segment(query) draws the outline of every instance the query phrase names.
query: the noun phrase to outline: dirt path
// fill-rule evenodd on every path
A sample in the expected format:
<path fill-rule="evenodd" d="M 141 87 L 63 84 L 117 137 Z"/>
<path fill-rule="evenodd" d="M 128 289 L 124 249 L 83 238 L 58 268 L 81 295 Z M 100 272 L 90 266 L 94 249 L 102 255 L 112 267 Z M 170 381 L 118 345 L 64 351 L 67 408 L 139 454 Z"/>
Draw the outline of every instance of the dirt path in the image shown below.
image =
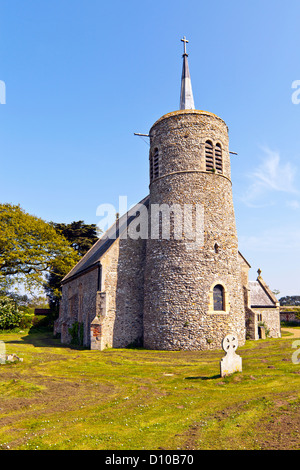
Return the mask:
<path fill-rule="evenodd" d="M 283 332 L 287 332 L 293 334 L 294 337 L 296 338 L 300 338 L 300 328 L 281 328 L 282 333 Z"/>

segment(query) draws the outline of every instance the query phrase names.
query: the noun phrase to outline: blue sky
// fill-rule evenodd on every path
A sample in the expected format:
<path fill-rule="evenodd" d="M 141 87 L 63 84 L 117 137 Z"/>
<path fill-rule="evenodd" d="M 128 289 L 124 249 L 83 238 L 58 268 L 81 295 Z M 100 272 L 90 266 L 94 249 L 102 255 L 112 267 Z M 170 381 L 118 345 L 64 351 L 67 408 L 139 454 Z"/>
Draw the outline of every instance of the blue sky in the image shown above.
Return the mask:
<path fill-rule="evenodd" d="M 257 0 L 242 2 L 238 0 L 187 1 L 168 0 L 154 1 L 50 0 L 0 0 L 0 79 L 6 83 L 6 105 L 0 105 L 0 148 L 1 170 L 0 201 L 19 204 L 27 211 L 48 221 L 65 222 L 82 219 L 87 223 L 99 223 L 96 211 L 99 204 L 108 203 L 118 206 L 118 196 L 127 196 L 129 207 L 148 194 L 148 145 L 133 132 L 147 133 L 154 122 L 165 113 L 178 109 L 179 104 L 182 48 L 181 38 L 185 35 L 189 40 L 189 62 L 196 108 L 213 112 L 225 120 L 230 130 L 230 149 L 239 155 L 232 157 L 233 192 L 240 248 L 252 266 L 251 278 L 255 279 L 258 267 L 271 289 L 279 289 L 282 295 L 300 294 L 299 277 L 300 245 L 300 105 L 292 103 L 292 83 L 300 78 L 300 30 L 299 25 L 300 1 Z"/>

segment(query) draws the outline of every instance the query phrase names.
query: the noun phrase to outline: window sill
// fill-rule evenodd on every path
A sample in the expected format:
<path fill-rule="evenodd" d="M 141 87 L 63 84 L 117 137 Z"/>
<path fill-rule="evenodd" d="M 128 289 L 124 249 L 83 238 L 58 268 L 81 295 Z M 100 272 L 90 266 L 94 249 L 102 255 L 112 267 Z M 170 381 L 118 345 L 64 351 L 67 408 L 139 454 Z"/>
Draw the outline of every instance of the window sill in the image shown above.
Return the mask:
<path fill-rule="evenodd" d="M 209 309 L 208 314 L 217 315 L 227 315 L 229 314 L 229 310 L 223 311 L 225 310 L 220 311 L 214 310 L 210 310 Z"/>

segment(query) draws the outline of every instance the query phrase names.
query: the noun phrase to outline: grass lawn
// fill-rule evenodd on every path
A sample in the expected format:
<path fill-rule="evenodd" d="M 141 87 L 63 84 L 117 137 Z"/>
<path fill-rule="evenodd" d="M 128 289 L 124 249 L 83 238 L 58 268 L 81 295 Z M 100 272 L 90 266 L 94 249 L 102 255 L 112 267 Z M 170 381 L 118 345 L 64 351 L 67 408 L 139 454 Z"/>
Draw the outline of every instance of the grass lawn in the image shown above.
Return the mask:
<path fill-rule="evenodd" d="M 111 349 L 100 352 L 62 346 L 49 332 L 0 334 L 0 341 L 5 341 L 7 354 L 14 353 L 23 358 L 23 362 L 0 365 L 0 449 L 65 449 L 147 450 L 238 449 L 299 449 L 300 412 L 300 364 L 292 364 L 292 354 L 296 351 L 291 347 L 296 338 L 288 336 L 278 339 L 247 341 L 245 346 L 239 348 L 238 353 L 243 357 L 243 371 L 224 379 L 219 376 L 219 363 L 224 351 L 195 352 L 181 351 L 176 352 L 150 351 L 139 349 Z"/>

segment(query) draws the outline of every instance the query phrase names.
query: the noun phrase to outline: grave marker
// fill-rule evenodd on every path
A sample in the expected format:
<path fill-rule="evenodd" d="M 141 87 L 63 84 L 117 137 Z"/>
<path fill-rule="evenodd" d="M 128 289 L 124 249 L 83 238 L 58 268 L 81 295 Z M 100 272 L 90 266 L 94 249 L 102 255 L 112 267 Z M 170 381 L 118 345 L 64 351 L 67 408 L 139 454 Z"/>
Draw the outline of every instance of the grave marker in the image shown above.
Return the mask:
<path fill-rule="evenodd" d="M 242 359 L 239 355 L 235 354 L 238 347 L 238 340 L 236 334 L 229 334 L 223 339 L 222 343 L 222 347 L 226 354 L 222 359 L 220 363 L 220 369 L 221 377 L 225 376 L 230 375 L 235 372 L 242 372 Z"/>

